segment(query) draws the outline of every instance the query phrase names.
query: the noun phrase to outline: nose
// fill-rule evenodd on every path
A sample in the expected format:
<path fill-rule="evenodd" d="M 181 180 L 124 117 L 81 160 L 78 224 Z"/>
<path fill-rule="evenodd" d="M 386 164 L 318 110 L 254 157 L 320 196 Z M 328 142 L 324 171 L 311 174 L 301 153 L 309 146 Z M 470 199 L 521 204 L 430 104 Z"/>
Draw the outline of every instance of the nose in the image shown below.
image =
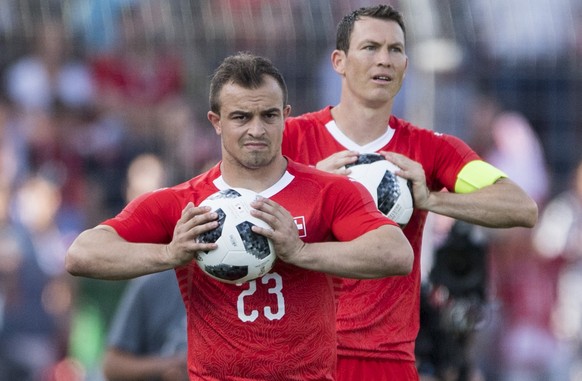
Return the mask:
<path fill-rule="evenodd" d="M 262 136 L 265 132 L 265 127 L 263 123 L 260 118 L 255 117 L 247 124 L 248 128 L 247 133 L 252 136 L 255 137 Z"/>
<path fill-rule="evenodd" d="M 378 60 L 379 64 L 388 67 L 392 65 L 392 60 L 391 55 L 389 49 L 380 49 L 378 55 L 379 55 Z"/>

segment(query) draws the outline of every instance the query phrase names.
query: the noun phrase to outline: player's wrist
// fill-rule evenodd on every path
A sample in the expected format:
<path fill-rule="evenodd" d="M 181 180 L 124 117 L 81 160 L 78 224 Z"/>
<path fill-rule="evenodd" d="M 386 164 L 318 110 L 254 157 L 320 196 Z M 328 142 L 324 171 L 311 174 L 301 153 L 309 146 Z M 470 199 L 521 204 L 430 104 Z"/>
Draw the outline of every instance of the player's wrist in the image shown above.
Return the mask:
<path fill-rule="evenodd" d="M 314 259 L 306 254 L 308 244 L 307 244 L 299 239 L 298 242 L 293 250 L 288 250 L 286 255 L 283 254 L 281 255 L 278 254 L 279 257 L 283 262 L 304 268 L 309 268 L 309 260 Z"/>
<path fill-rule="evenodd" d="M 164 244 L 166 245 L 161 245 L 161 254 L 160 256 L 161 260 L 160 260 L 162 265 L 171 268 L 173 268 L 179 265 L 176 261 L 175 257 L 174 257 L 172 249 L 170 248 L 171 244 Z"/>
<path fill-rule="evenodd" d="M 438 203 L 438 192 L 432 192 L 426 188 L 422 193 L 415 190 L 414 195 L 414 209 L 429 211 L 435 211 L 433 210 Z"/>

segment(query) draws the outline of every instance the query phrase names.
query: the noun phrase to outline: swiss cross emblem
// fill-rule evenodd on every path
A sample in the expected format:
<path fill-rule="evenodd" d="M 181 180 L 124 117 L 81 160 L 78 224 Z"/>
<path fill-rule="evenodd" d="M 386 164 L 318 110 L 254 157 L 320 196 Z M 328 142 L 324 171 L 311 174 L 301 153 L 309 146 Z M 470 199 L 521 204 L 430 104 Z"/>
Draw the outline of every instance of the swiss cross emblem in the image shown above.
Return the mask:
<path fill-rule="evenodd" d="M 299 217 L 294 217 L 294 221 L 297 227 L 298 231 L 300 237 L 305 237 L 307 234 L 306 230 L 305 217 L 303 216 Z"/>

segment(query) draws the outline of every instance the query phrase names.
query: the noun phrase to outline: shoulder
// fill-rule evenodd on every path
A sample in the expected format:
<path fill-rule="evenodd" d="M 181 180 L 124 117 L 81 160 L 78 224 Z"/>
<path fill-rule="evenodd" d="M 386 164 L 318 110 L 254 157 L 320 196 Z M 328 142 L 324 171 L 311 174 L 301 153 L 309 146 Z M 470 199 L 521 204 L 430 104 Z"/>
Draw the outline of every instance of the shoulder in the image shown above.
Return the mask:
<path fill-rule="evenodd" d="M 437 145 L 441 149 L 447 149 L 447 147 L 454 149 L 461 149 L 463 152 L 469 148 L 465 142 L 456 136 L 435 131 L 417 126 L 405 120 L 391 115 L 389 124 L 401 138 L 407 141 L 407 145 L 415 145 L 423 147 L 432 147 L 432 151 Z"/>
<path fill-rule="evenodd" d="M 206 172 L 186 181 L 171 187 L 161 189 L 155 192 L 159 193 L 158 198 L 166 199 L 167 200 L 171 198 L 184 201 L 191 201 L 196 204 L 204 199 L 209 195 L 217 191 L 214 181 L 220 176 L 219 164 L 217 164 Z"/>
<path fill-rule="evenodd" d="M 328 133 L 326 128 L 326 124 L 333 119 L 331 115 L 331 108 L 329 106 L 321 110 L 294 117 L 290 117 L 285 120 L 285 128 L 283 134 L 282 149 L 283 153 L 303 162 L 311 162 L 310 157 L 316 157 L 321 143 L 327 140 Z"/>
<path fill-rule="evenodd" d="M 309 183 L 323 191 L 327 189 L 337 191 L 343 188 L 354 188 L 353 181 L 346 176 L 331 173 L 319 170 L 312 166 L 307 165 L 288 159 L 288 172 L 294 176 L 296 180 L 304 184 Z"/>
<path fill-rule="evenodd" d="M 315 125 L 324 125 L 332 119 L 331 112 L 331 106 L 327 106 L 327 107 L 318 111 L 307 113 L 297 116 L 287 118 L 285 121 L 286 128 L 289 127 L 302 128 Z"/>
<path fill-rule="evenodd" d="M 312 178 L 317 181 L 321 181 L 325 182 L 330 181 L 336 181 L 339 179 L 345 179 L 346 177 L 323 171 L 317 169 L 313 166 L 304 164 L 290 159 L 287 156 L 288 165 L 287 169 L 289 173 L 290 173 L 296 177 L 303 178 Z"/>
<path fill-rule="evenodd" d="M 404 119 L 399 118 L 393 115 L 390 118 L 389 123 L 390 127 L 401 133 L 404 133 L 420 137 L 424 137 L 430 139 L 432 138 L 439 139 L 444 135 L 441 133 L 436 132 L 432 130 L 417 126 L 410 122 Z"/>
<path fill-rule="evenodd" d="M 161 188 L 138 196 L 127 205 L 120 215 L 138 215 L 147 214 L 159 216 L 173 216 L 177 213 L 181 213 L 182 209 L 190 202 L 197 204 L 217 190 L 212 181 L 218 176 L 219 172 L 212 169 L 207 172 L 182 183 L 169 187 Z"/>

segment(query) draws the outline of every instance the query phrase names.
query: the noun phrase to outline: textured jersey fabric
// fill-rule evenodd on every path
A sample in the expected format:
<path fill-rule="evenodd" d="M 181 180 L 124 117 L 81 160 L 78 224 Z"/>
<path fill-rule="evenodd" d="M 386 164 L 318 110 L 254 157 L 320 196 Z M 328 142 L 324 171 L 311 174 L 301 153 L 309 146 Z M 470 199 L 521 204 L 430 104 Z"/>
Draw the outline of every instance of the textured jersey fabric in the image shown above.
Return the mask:
<path fill-rule="evenodd" d="M 189 371 L 192 379 L 213 380 L 334 380 L 336 361 L 335 301 L 332 280 L 327 274 L 302 269 L 277 260 L 273 270 L 261 278 L 241 285 L 233 285 L 219 282 L 204 274 L 195 263 L 179 267 L 176 271 L 189 322 Z M 289 161 L 287 171 L 278 183 L 260 193 L 285 207 L 295 219 L 301 238 L 307 242 L 335 240 L 350 240 L 378 227 L 392 222 L 377 212 L 373 201 L 364 188 L 341 176 L 331 175 Z M 223 181 L 218 164 L 208 172 L 178 186 L 164 189 L 139 197 L 114 218 L 104 222 L 114 228 L 126 240 L 137 242 L 170 243 L 175 225 L 187 203 L 192 202 L 197 205 L 208 196 L 229 186 Z"/>
<path fill-rule="evenodd" d="M 412 271 L 410 275 L 371 280 L 336 280 L 340 283 L 337 319 L 338 355 L 368 358 L 414 361 L 414 344 L 419 328 L 420 294 L 420 255 L 423 229 L 427 213 L 416 209 L 403 231 L 413 247 L 415 257 Z M 364 153 L 390 151 L 402 154 L 422 164 L 426 175 L 427 186 L 432 190 L 446 189 L 453 191 L 457 176 L 466 163 L 481 158 L 458 138 L 419 128 L 392 115 L 389 119 L 389 127 L 384 135 L 364 146 L 358 145 L 343 134 L 334 123 L 329 106 L 319 111 L 287 119 L 283 139 L 283 153 L 293 160 L 313 166 L 334 153 L 348 149 Z"/>

